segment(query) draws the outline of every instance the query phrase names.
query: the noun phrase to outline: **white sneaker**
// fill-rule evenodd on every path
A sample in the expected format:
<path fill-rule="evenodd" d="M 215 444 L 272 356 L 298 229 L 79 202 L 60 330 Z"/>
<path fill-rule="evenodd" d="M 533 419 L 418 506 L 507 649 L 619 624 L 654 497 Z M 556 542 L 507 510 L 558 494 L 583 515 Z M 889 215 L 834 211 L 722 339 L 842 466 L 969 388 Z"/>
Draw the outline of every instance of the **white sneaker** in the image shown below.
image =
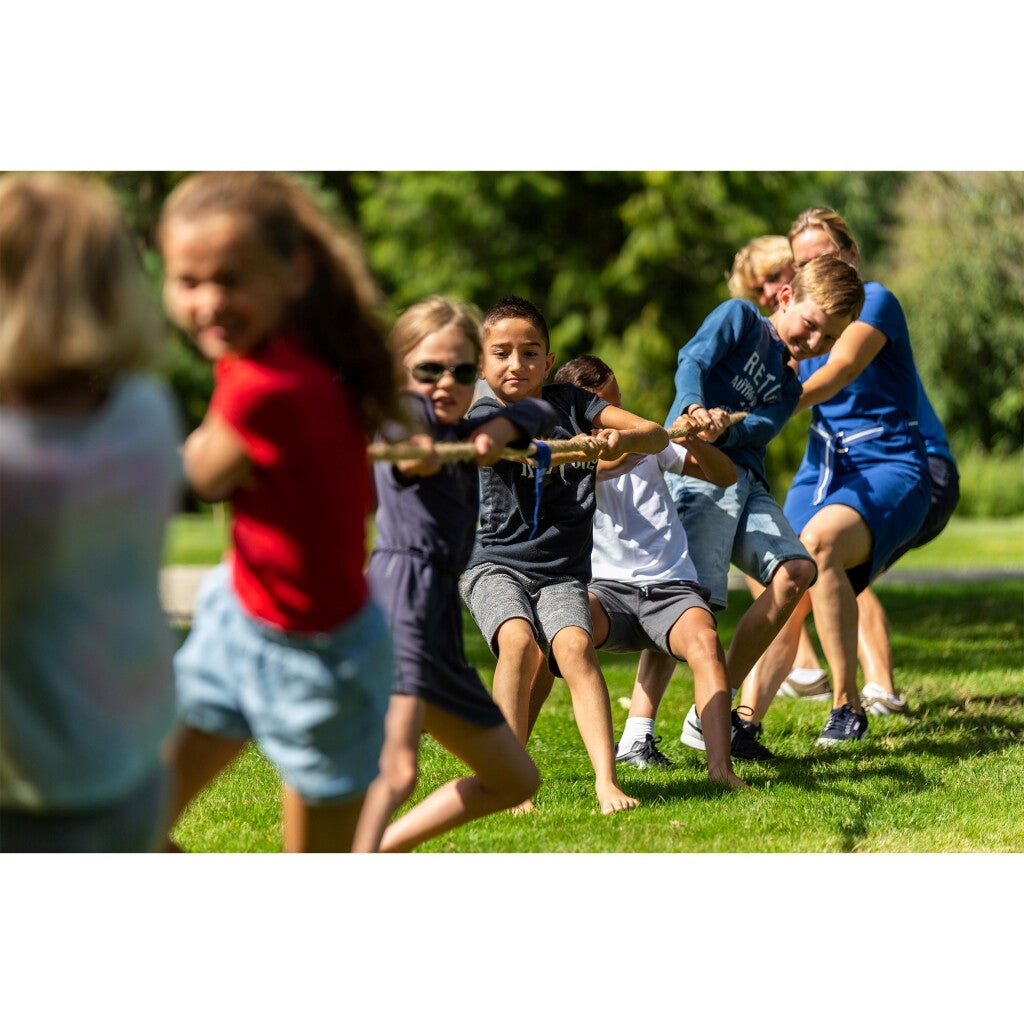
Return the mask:
<path fill-rule="evenodd" d="M 898 696 L 891 694 L 879 685 L 873 682 L 867 682 L 864 687 L 862 693 L 862 703 L 866 712 L 873 715 L 909 714 L 908 704 L 905 696 Z"/>
<path fill-rule="evenodd" d="M 830 699 L 832 695 L 832 690 L 827 671 L 817 670 L 793 669 L 782 683 L 778 692 L 780 696 L 804 698 L 818 701 Z"/>
<path fill-rule="evenodd" d="M 694 703 L 687 713 L 680 739 L 683 744 L 702 751 L 706 749 L 703 733 Z"/>

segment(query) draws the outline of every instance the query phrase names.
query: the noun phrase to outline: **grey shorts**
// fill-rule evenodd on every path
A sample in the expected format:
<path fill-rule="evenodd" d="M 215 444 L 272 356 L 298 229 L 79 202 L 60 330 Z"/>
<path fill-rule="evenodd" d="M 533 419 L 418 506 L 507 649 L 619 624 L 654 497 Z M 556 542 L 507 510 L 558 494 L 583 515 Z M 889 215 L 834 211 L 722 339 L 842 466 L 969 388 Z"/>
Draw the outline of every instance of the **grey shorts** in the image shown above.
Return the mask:
<path fill-rule="evenodd" d="M 512 618 L 522 618 L 530 624 L 538 643 L 548 654 L 549 665 L 554 675 L 562 676 L 550 651 L 551 642 L 560 630 L 568 626 L 576 626 L 586 631 L 592 638 L 593 632 L 586 586 L 577 579 L 569 577 L 552 577 L 534 579 L 513 568 L 493 563 L 483 563 L 468 570 L 460 577 L 459 592 L 495 656 L 499 654 L 496 639 L 500 625 Z"/>
<path fill-rule="evenodd" d="M 631 652 L 652 649 L 672 654 L 669 645 L 669 634 L 681 615 L 691 608 L 701 608 L 714 618 L 708 603 L 709 592 L 694 581 L 673 580 L 637 585 L 609 580 L 592 580 L 588 589 L 598 600 L 609 619 L 609 634 L 599 650 L 611 652 Z"/>

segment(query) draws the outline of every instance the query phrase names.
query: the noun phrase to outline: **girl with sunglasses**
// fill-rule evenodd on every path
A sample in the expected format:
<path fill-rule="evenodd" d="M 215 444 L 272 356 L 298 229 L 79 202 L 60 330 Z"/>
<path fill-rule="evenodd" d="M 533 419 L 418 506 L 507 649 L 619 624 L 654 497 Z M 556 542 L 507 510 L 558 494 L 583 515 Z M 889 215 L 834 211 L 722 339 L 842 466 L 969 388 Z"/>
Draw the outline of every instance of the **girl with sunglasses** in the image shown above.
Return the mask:
<path fill-rule="evenodd" d="M 409 419 L 424 450 L 423 459 L 374 466 L 378 498 L 377 537 L 368 572 L 370 584 L 392 627 L 397 673 L 387 716 L 379 775 L 368 791 L 354 846 L 356 851 L 402 852 L 464 823 L 520 804 L 535 794 L 540 782 L 538 771 L 464 654 L 462 610 L 457 584 L 472 549 L 478 512 L 478 466 L 494 465 L 505 445 L 543 435 L 553 425 L 554 411 L 542 400 L 530 399 L 510 405 L 483 422 L 464 420 L 473 398 L 480 357 L 479 325 L 469 310 L 442 297 L 430 297 L 411 307 L 396 322 L 389 339 L 393 357 L 407 382 Z M 411 796 L 417 781 L 420 738 L 424 730 L 469 767 L 473 774 L 446 782 L 389 826 L 394 811 Z M 433 441 L 468 440 L 477 447 L 476 461 L 442 464 L 432 452 Z M 409 431 L 397 425 L 383 431 L 386 440 L 397 440 Z"/>

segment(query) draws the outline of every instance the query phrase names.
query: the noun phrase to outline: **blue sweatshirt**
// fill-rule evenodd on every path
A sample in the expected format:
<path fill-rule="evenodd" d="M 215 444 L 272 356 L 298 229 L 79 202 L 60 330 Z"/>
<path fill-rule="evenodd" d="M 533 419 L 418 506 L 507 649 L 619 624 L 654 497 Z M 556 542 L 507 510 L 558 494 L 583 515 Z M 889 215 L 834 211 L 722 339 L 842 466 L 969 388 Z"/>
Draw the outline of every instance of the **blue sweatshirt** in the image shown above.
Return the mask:
<path fill-rule="evenodd" d="M 774 328 L 751 302 L 732 298 L 717 307 L 706 319 L 692 339 L 680 349 L 675 379 L 676 395 L 665 422 L 667 428 L 691 404 L 749 414 L 744 421 L 730 428 L 715 442 L 737 465 L 750 471 L 767 486 L 764 464 L 767 443 L 778 434 L 795 410 L 802 392 L 802 386 L 788 364 L 789 354 Z"/>

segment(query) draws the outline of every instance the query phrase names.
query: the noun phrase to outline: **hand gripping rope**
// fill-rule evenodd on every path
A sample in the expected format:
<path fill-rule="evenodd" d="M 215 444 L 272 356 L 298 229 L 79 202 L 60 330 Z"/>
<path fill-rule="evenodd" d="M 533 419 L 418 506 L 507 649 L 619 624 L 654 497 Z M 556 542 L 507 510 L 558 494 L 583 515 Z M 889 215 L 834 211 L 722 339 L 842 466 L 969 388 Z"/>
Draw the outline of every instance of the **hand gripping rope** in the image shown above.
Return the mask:
<path fill-rule="evenodd" d="M 542 444 L 549 454 L 561 454 L 577 452 L 594 457 L 576 438 L 535 442 L 523 448 L 505 448 L 501 454 L 501 458 L 521 461 L 525 458 L 536 460 L 538 456 L 538 445 Z M 371 460 L 393 462 L 423 458 L 426 454 L 423 448 L 408 442 L 393 443 L 375 443 L 368 446 L 368 455 Z M 477 452 L 473 444 L 468 442 L 442 442 L 435 445 L 434 454 L 443 462 L 476 460 Z M 704 428 L 694 424 L 668 430 L 670 440 L 679 440 L 698 435 Z M 744 412 L 728 414 L 727 425 L 732 426 L 742 421 L 748 414 Z"/>

